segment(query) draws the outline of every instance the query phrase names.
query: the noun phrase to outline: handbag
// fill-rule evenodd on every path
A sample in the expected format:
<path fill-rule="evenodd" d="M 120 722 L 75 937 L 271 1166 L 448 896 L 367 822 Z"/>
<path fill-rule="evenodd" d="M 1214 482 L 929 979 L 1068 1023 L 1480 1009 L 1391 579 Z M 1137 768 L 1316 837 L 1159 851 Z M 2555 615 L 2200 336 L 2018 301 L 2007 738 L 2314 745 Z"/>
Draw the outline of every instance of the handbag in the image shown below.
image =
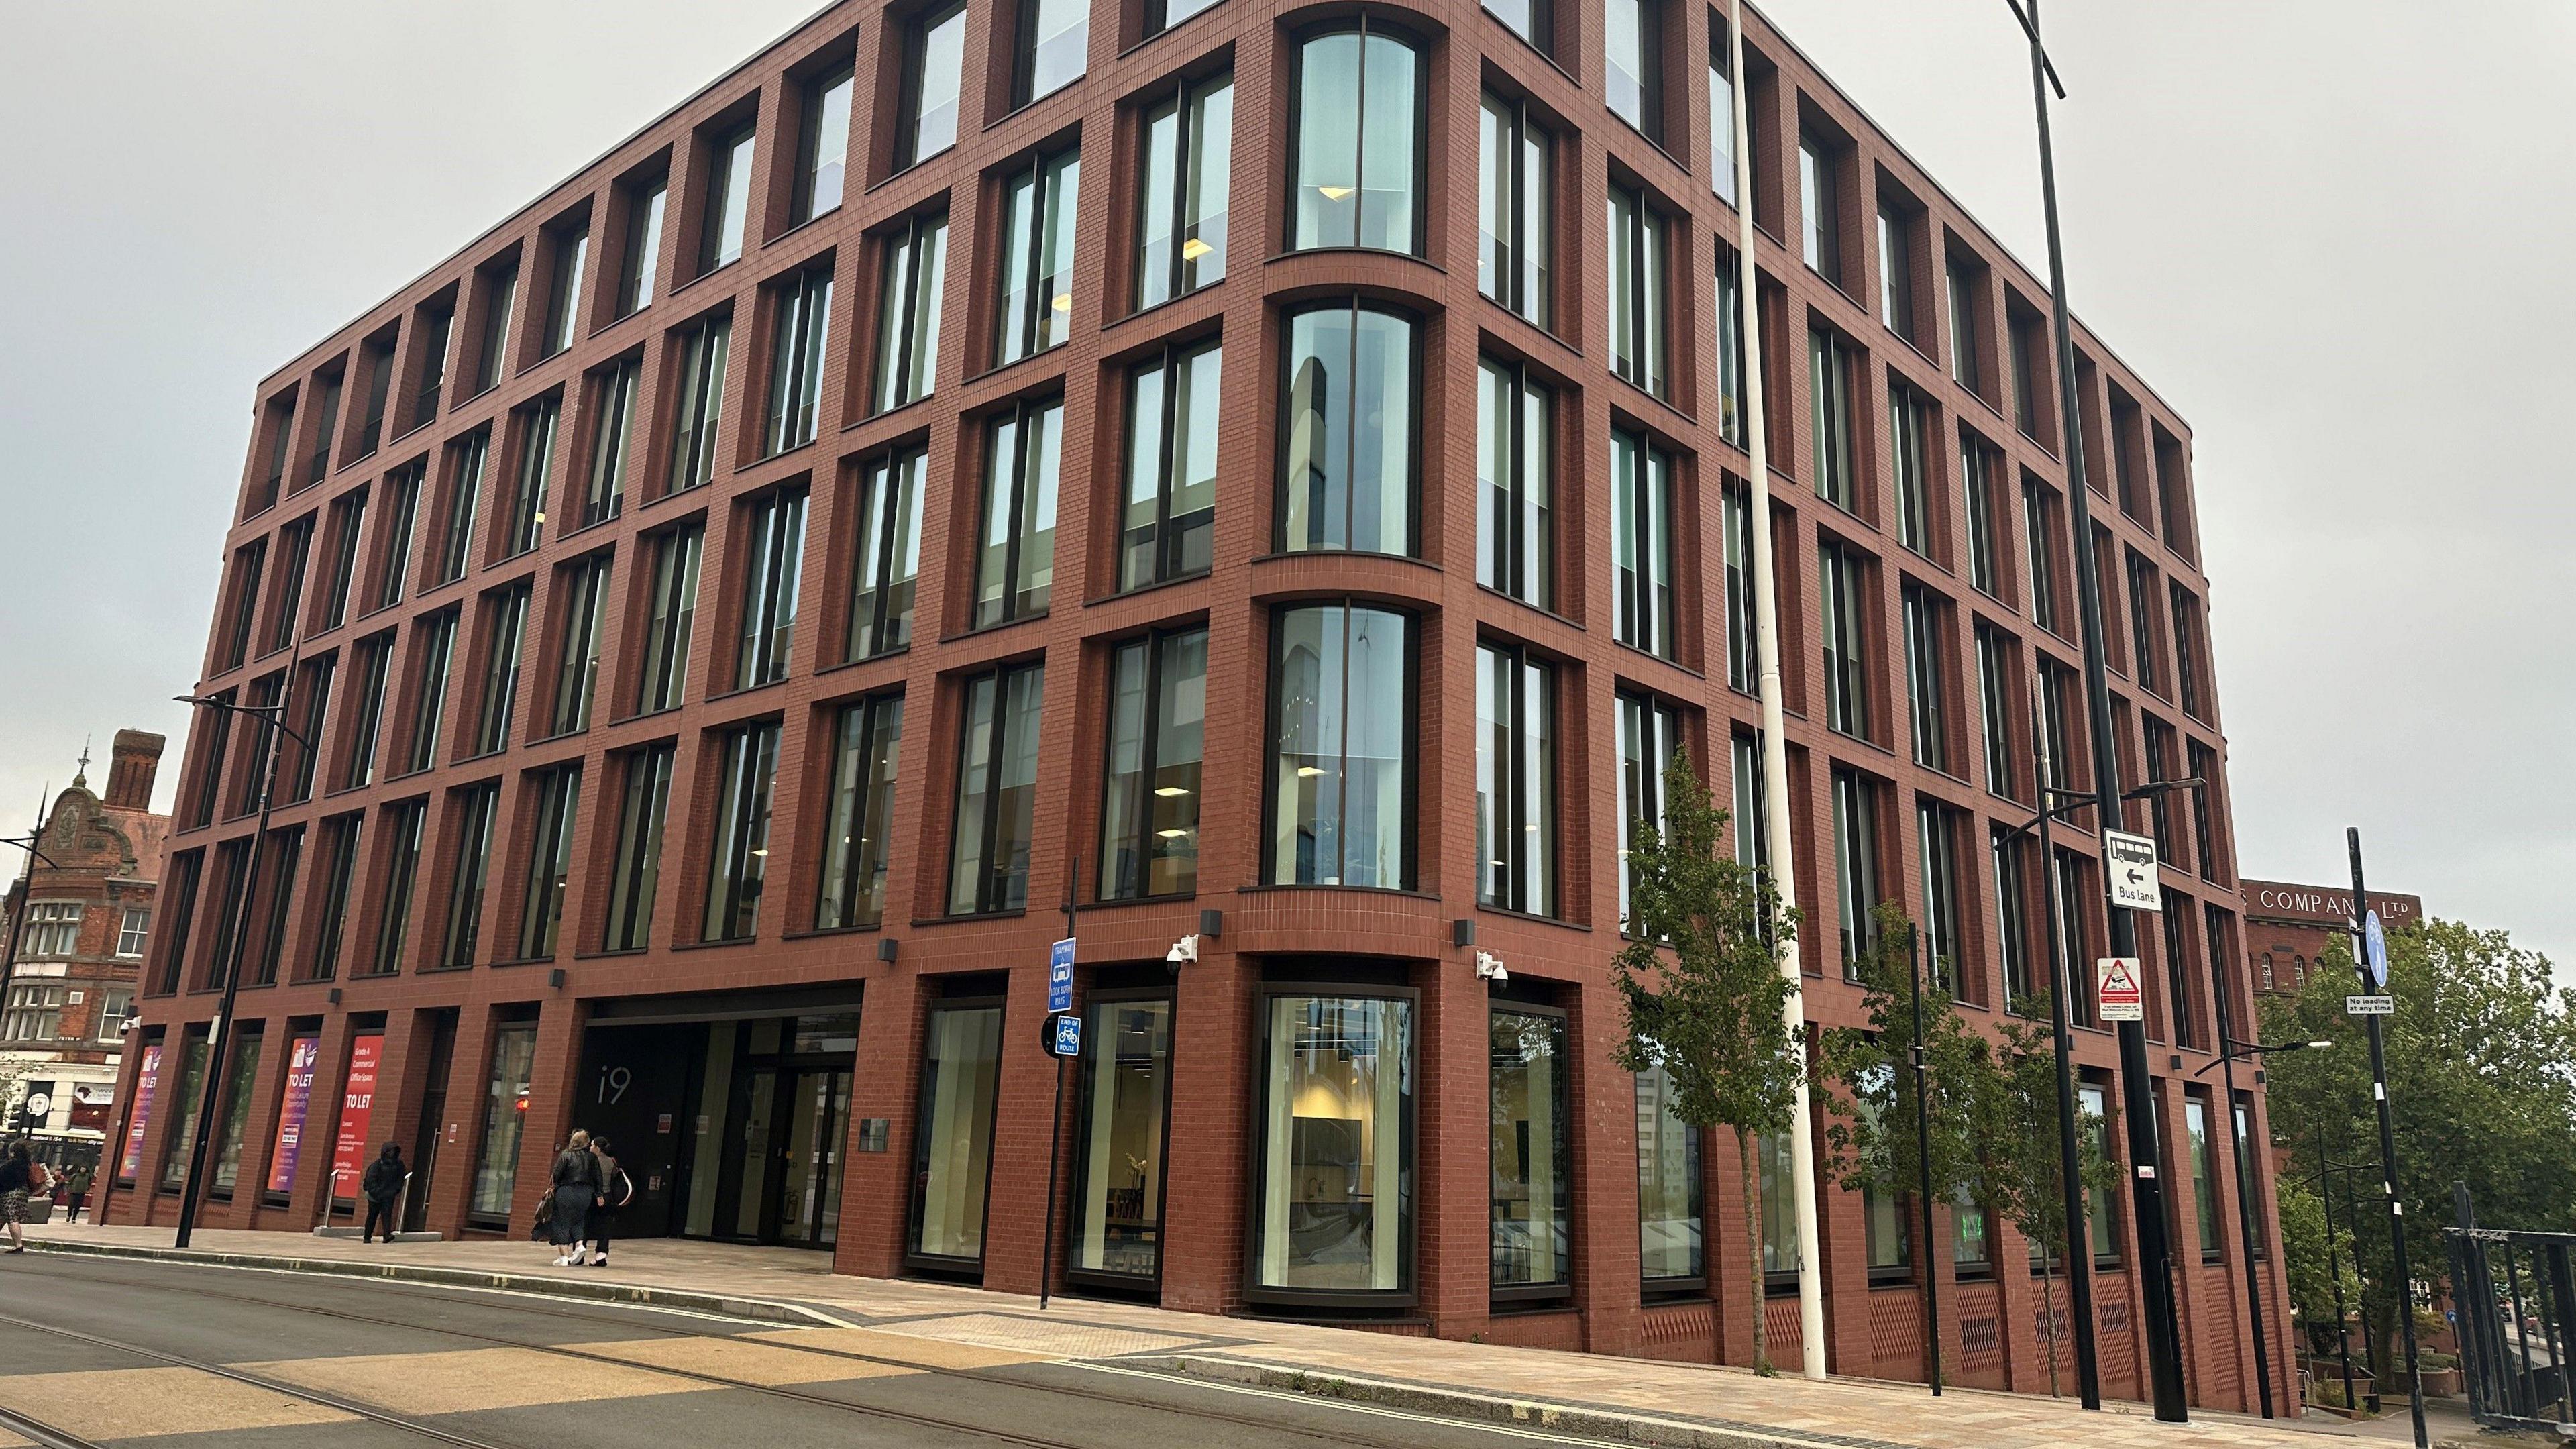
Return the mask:
<path fill-rule="evenodd" d="M 542 1240 L 547 1238 L 556 1212 L 554 1193 L 548 1192 L 540 1198 L 532 1217 L 530 1236 L 531 1240 Z"/>

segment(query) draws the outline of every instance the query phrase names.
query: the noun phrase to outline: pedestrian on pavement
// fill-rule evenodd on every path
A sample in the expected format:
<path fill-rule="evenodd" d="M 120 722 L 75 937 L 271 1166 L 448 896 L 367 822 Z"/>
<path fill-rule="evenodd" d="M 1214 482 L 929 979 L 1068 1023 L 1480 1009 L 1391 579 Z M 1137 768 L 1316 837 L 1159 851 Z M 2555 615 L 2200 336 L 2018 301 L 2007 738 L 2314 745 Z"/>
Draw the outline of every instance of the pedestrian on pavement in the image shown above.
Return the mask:
<path fill-rule="evenodd" d="M 551 1175 L 553 1206 L 549 1237 L 557 1251 L 556 1266 L 578 1265 L 588 1233 L 588 1217 L 600 1194 L 599 1161 L 590 1151 L 591 1137 L 586 1130 L 577 1129 L 571 1133 L 565 1149 L 555 1158 Z"/>
<path fill-rule="evenodd" d="M 22 1138 L 12 1141 L 0 1156 L 0 1222 L 4 1222 L 11 1245 L 5 1252 L 12 1254 L 24 1253 L 23 1222 L 30 1194 L 42 1181 L 43 1169 L 33 1161 L 29 1142 Z"/>
<path fill-rule="evenodd" d="M 597 1162 L 599 1188 L 589 1220 L 591 1256 L 589 1266 L 607 1267 L 611 1240 L 620 1211 L 633 1199 L 633 1184 L 617 1162 L 607 1138 L 592 1138 L 591 1150 Z"/>
<path fill-rule="evenodd" d="M 360 1185 L 367 1202 L 367 1211 L 362 1234 L 362 1243 L 372 1242 L 378 1223 L 382 1222 L 387 1245 L 392 1243 L 398 1220 L 396 1206 L 410 1172 L 395 1142 L 387 1141 L 381 1145 L 379 1155 L 363 1172 Z"/>
<path fill-rule="evenodd" d="M 78 1221 L 85 1206 L 87 1196 L 94 1182 L 94 1169 L 82 1162 L 71 1167 L 64 1173 L 65 1187 L 68 1198 L 69 1221 Z"/>

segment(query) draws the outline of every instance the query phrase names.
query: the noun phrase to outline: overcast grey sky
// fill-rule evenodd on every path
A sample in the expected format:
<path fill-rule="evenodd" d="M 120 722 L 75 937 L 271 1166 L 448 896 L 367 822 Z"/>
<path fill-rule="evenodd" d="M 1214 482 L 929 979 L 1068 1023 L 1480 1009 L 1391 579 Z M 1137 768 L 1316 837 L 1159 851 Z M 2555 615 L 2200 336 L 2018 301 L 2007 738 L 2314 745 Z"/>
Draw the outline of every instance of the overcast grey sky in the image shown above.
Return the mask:
<path fill-rule="evenodd" d="M 2343 881 L 2342 826 L 2364 828 L 2374 886 L 2420 893 L 2435 913 L 2508 928 L 2576 979 L 2576 647 L 2576 490 L 2565 436 L 2575 390 L 2576 133 L 2562 113 L 2576 81 L 2576 8 L 2551 0 L 2430 6 L 2345 0 L 2052 0 L 2052 47 L 2072 97 L 2055 112 L 2074 305 L 2191 424 L 2242 867 L 2253 876 Z M 165 808 L 186 719 L 168 700 L 194 678 L 258 378 L 812 12 L 810 0 L 473 0 L 367 5 L 300 0 L 229 6 L 0 0 L 0 436 L 8 604 L 0 628 L 0 824 L 17 831 L 44 781 L 64 782 L 83 738 L 133 724 L 173 736 Z M 1764 10 L 1958 198 L 2034 267 L 2043 262 L 2025 50 L 2001 0 L 1773 0 Z"/>

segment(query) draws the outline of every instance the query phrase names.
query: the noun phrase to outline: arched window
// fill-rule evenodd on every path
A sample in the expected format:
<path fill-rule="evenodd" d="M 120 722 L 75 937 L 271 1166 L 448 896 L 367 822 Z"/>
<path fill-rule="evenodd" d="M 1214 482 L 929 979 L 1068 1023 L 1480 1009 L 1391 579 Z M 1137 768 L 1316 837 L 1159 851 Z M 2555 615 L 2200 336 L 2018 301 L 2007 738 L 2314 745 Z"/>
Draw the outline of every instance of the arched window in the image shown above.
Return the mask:
<path fill-rule="evenodd" d="M 1291 173 L 1294 188 L 1289 248 L 1361 247 L 1411 253 L 1421 251 L 1423 85 L 1421 56 L 1411 42 L 1361 16 L 1352 26 L 1310 34 L 1301 42 Z"/>
<path fill-rule="evenodd" d="M 2267 952 L 2261 955 L 2259 963 L 2259 979 L 2261 989 L 2268 991 L 2274 989 L 2275 981 L 2273 957 Z"/>

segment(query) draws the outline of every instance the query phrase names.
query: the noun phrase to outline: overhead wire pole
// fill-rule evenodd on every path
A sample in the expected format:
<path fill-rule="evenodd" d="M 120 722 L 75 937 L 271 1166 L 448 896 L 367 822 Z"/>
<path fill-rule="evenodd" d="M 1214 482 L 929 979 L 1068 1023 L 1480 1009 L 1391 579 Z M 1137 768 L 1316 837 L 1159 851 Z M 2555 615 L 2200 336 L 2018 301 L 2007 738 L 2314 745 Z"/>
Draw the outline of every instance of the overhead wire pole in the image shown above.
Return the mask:
<path fill-rule="evenodd" d="M 2039 29 L 2039 0 L 2006 0 L 2029 37 L 2049 266 L 2055 353 L 2062 418 L 2061 448 L 2067 471 L 2067 495 L 2077 569 L 2089 732 L 2093 759 L 2098 832 L 2116 828 L 2120 793 L 2107 678 L 2100 586 L 2091 525 L 2049 121 L 2048 92 L 2056 79 Z M 2157 1420 L 2188 1421 L 2161 1175 L 2162 1155 L 2143 1021 L 2117 1022 L 2119 1070 L 2151 1396 Z M 2110 898 L 2106 851 L 2104 906 L 2110 957 L 2137 957 L 2136 923 Z"/>
<path fill-rule="evenodd" d="M 1775 581 L 1752 184 L 1744 58 L 1742 0 L 1732 0 L 1729 29 L 1732 125 L 1735 138 L 1740 328 L 1746 356 L 1744 408 L 1749 459 L 1749 506 L 1764 803 L 1764 850 L 1783 911 L 1797 905 Z M 1826 1378 L 1824 1309 L 1820 1265 L 1817 1192 L 1800 953 L 1795 935 L 1782 937 L 1779 968 L 1789 985 L 1782 1012 L 1800 1060 L 1794 1078 L 1789 1166 L 1799 1254 L 1797 1272 L 1802 1373 L 1811 1380 Z"/>
<path fill-rule="evenodd" d="M 2371 1014 L 2364 1017 L 2370 1054 L 2384 1195 L 2392 1238 L 2395 1288 L 2400 1299 L 2399 1325 L 2401 1329 L 2413 1440 L 2418 1449 L 2426 1449 L 2428 1434 L 2414 1318 L 2414 1296 L 2403 1203 L 2398 1190 L 2392 1110 L 2388 1095 L 2383 1015 Z M 2386 990 L 2386 979 L 2374 982 L 2365 963 L 2365 923 L 2369 916 L 2358 827 L 2348 827 L 2347 840 L 2352 880 L 2353 960 L 2362 985 L 2374 992 Z"/>
<path fill-rule="evenodd" d="M 2054 773 L 2040 701 L 2035 684 L 2030 702 L 2035 784 L 2040 811 L 2030 824 L 2039 844 L 2045 927 L 2050 968 L 2053 1051 L 2058 1112 L 2062 1206 L 2066 1225 L 2064 1250 L 2079 1402 L 2085 1410 L 2102 1408 L 2092 1288 L 2092 1260 L 2086 1214 L 2087 1196 L 2082 1177 L 2072 1059 L 2071 997 L 2073 986 L 2064 943 L 2070 923 L 2061 922 L 2050 824 L 2059 812 L 2048 784 Z M 2055 1324 L 2047 1351 L 2055 1357 Z"/>

